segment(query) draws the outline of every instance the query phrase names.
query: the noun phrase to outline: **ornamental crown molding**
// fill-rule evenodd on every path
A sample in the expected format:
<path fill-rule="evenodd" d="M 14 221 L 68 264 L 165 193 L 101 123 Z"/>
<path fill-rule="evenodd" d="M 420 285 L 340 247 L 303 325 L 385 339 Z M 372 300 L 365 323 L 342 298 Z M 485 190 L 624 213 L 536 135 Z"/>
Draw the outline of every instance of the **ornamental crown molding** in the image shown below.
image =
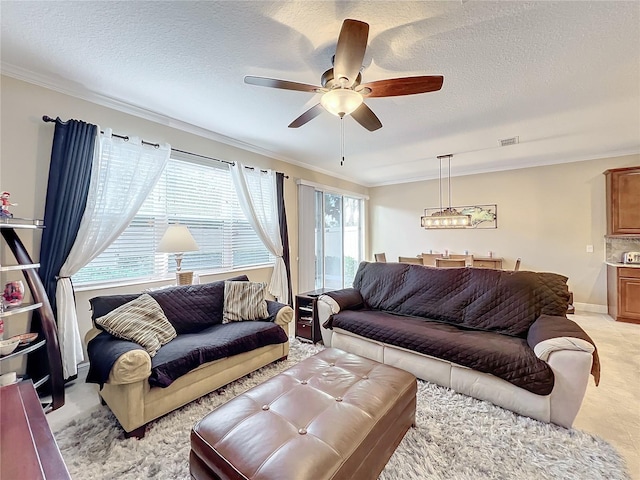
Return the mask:
<path fill-rule="evenodd" d="M 5 62 L 0 62 L 0 74 L 28 83 L 124 113 L 205 138 L 246 151 L 277 160 L 359 185 L 370 187 L 347 176 L 339 175 L 334 172 L 290 158 L 267 149 L 197 126 L 131 103 L 95 92 L 67 79 L 40 74 Z"/>

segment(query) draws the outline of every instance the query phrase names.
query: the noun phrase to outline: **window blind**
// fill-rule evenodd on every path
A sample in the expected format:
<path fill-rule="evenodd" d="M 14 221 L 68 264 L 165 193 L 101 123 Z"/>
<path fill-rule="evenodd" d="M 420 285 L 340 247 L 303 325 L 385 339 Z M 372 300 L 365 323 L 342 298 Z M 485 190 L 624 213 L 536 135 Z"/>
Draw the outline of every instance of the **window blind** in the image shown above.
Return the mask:
<path fill-rule="evenodd" d="M 102 253 L 79 271 L 72 279 L 75 285 L 84 285 L 96 283 L 161 278 L 175 272 L 174 254 L 157 253 L 156 248 L 168 225 L 176 223 L 187 225 L 199 247 L 199 251 L 185 253 L 182 262 L 182 270 L 218 271 L 273 263 L 273 258 L 257 236 L 241 211 L 233 186 L 228 164 L 214 164 L 171 158 L 160 179 L 134 219 L 120 237 Z"/>
<path fill-rule="evenodd" d="M 316 224 L 316 201 L 314 188 L 310 186 L 298 184 L 298 258 L 298 292 L 307 292 L 315 289 L 316 265 L 317 259 L 322 260 L 322 256 L 317 254 L 317 248 L 316 233 L 318 230 Z M 320 244 L 320 253 L 322 253 L 321 248 Z"/>

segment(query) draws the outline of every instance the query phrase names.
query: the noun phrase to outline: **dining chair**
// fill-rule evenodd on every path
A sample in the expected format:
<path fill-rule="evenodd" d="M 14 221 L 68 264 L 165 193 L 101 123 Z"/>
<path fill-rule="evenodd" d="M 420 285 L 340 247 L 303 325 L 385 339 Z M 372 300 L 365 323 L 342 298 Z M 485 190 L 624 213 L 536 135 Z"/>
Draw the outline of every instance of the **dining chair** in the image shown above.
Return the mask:
<path fill-rule="evenodd" d="M 462 266 L 473 266 L 474 260 L 474 259 L 473 255 L 465 254 L 452 254 L 447 257 L 442 257 L 444 258 L 454 260 L 461 260 L 461 259 L 465 261 L 465 264 Z"/>
<path fill-rule="evenodd" d="M 384 253 L 378 253 L 374 254 L 375 263 L 376 262 L 386 263 L 386 254 Z"/>
<path fill-rule="evenodd" d="M 400 263 L 404 263 L 417 264 L 421 265 L 424 263 L 423 262 L 422 258 L 418 257 L 407 257 L 399 256 L 398 262 Z"/>
<path fill-rule="evenodd" d="M 436 263 L 436 267 L 441 268 L 460 268 L 466 266 L 466 262 L 465 258 L 446 258 L 435 258 Z"/>
<path fill-rule="evenodd" d="M 422 264 L 426 266 L 431 266 L 435 267 L 436 265 L 436 259 L 438 258 L 442 258 L 442 254 L 422 253 L 421 257 L 422 259 Z"/>

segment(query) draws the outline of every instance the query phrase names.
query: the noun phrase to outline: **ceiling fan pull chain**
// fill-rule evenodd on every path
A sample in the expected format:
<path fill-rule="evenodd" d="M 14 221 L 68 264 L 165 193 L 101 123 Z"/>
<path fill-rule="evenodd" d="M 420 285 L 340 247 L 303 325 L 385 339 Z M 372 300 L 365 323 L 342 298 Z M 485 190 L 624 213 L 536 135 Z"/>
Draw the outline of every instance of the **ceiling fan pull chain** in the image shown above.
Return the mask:
<path fill-rule="evenodd" d="M 341 161 L 340 165 L 343 166 L 345 158 L 344 146 L 345 142 L 344 127 L 344 117 L 340 117 L 341 133 L 340 147 L 341 149 Z"/>

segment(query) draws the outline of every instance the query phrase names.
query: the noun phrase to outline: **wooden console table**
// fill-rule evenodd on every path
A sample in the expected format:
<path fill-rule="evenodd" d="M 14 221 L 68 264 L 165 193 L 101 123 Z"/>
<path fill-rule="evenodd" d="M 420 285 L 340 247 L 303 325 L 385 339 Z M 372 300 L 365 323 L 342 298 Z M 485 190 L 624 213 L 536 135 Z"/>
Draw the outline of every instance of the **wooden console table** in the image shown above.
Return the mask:
<path fill-rule="evenodd" d="M 9 480 L 17 479 L 42 480 L 46 479 L 55 480 L 71 480 L 70 476 L 46 419 L 40 402 L 31 380 L 24 380 L 17 383 L 0 388 L 0 444 L 2 448 L 0 452 L 0 478 Z"/>

